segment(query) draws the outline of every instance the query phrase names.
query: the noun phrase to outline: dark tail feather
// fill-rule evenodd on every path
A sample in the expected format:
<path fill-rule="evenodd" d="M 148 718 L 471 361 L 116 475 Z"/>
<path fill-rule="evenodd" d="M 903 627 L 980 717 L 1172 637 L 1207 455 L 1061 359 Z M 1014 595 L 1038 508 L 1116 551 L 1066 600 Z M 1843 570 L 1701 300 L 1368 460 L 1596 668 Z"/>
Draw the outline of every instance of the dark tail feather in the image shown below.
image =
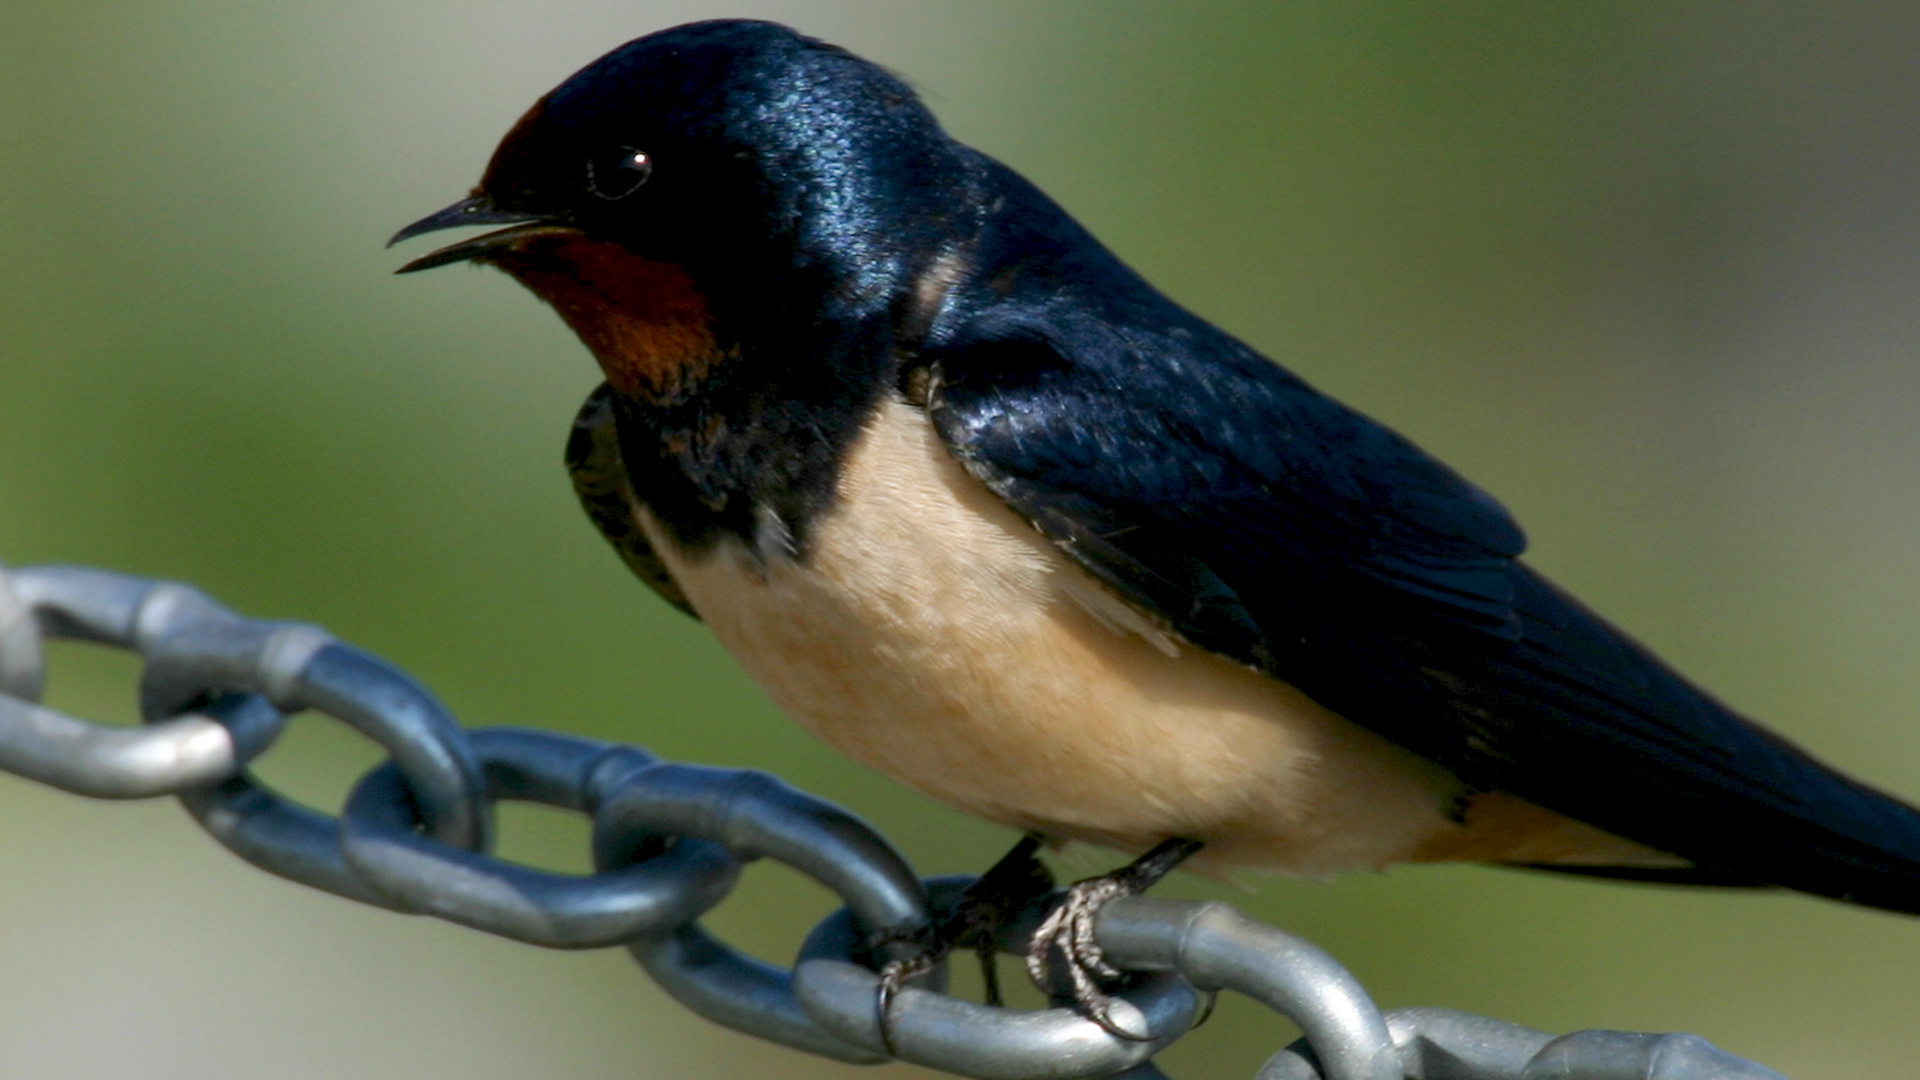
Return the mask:
<path fill-rule="evenodd" d="M 1468 729 L 1467 750 L 1454 765 L 1472 781 L 1505 791 L 1694 863 L 1690 871 L 1651 875 L 1631 869 L 1550 867 L 1567 872 L 1700 884 L 1770 884 L 1872 907 L 1920 915 L 1920 809 L 1838 773 L 1699 690 L 1553 585 L 1522 569 L 1515 603 L 1523 625 L 1520 642 L 1450 658 L 1444 690 L 1457 720 Z"/>
<path fill-rule="evenodd" d="M 1649 867 L 1527 863 L 1523 864 L 1505 864 L 1517 869 L 1583 877 L 1588 877 L 1639 883 L 1710 888 L 1774 889 L 1780 887 L 1776 883 L 1736 873 L 1717 871 L 1699 867 Z"/>

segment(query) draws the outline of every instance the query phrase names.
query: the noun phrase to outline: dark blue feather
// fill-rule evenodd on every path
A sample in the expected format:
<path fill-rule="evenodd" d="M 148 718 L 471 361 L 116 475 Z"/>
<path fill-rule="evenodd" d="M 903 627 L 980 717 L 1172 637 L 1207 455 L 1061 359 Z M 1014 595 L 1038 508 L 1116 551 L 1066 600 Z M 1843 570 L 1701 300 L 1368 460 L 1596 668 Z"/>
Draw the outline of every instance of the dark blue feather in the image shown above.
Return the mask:
<path fill-rule="evenodd" d="M 954 301 L 919 360 L 931 370 L 930 417 L 962 464 L 1096 576 L 1196 644 L 1286 678 L 1323 704 L 1452 770 L 1474 789 L 1506 791 L 1695 863 L 1674 880 L 1769 882 L 1897 910 L 1920 910 L 1920 813 L 1839 775 L 1684 681 L 1639 646 L 1517 561 L 1525 542 L 1517 525 L 1493 499 L 1389 429 L 1345 407 L 1155 293 L 1016 175 L 997 169 L 998 212 L 984 221 L 975 259 L 1014 270 Z"/>

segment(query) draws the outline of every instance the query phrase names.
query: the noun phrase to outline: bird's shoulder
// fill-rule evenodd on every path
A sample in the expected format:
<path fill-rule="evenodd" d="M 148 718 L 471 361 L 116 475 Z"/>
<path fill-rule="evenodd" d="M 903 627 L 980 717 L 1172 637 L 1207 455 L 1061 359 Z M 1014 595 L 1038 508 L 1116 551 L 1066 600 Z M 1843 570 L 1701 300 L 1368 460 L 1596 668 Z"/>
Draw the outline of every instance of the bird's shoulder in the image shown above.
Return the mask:
<path fill-rule="evenodd" d="M 1501 638 L 1514 633 L 1512 563 L 1525 545 L 1520 529 L 1498 502 L 1395 432 L 1322 394 L 1288 371 L 1159 294 L 1029 185 L 1001 178 L 966 279 L 919 351 L 929 419 L 964 466 L 1103 581 L 1208 648 L 1268 667 L 1276 635 L 1293 634 L 1303 604 L 1357 602 L 1356 588 L 1413 616 Z"/>

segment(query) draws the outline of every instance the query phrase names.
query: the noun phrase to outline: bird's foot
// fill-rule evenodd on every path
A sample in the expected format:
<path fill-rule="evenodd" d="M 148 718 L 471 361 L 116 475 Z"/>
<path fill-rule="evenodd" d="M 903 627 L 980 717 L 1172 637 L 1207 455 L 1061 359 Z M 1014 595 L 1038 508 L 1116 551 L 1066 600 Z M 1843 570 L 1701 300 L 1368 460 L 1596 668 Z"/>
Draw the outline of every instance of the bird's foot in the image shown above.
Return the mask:
<path fill-rule="evenodd" d="M 1175 839 L 1162 842 L 1133 863 L 1116 871 L 1073 884 L 1036 929 L 1030 941 L 1026 959 L 1030 975 L 1039 986 L 1050 985 L 1050 964 L 1056 956 L 1066 974 L 1070 998 L 1077 1010 L 1116 1037 L 1140 1042 L 1149 1036 L 1122 1027 L 1113 1020 L 1112 1011 L 1115 1000 L 1101 984 L 1122 978 L 1125 973 L 1108 963 L 1094 936 L 1094 922 L 1099 911 L 1114 899 L 1141 894 L 1201 848 L 1201 842 Z"/>
<path fill-rule="evenodd" d="M 890 961 L 881 968 L 877 1004 L 880 1035 L 887 1054 L 894 1055 L 890 1024 L 892 1004 L 901 990 L 960 948 L 975 952 L 981 963 L 987 1004 L 1000 1005 L 1002 1001 L 995 963 L 1000 935 L 1021 911 L 1053 890 L 1054 877 L 1035 856 L 1043 838 L 1029 833 L 1004 857 L 966 889 L 946 917 L 922 933 L 908 938 L 878 939 L 868 944 L 874 948 L 907 940 L 920 947 L 912 955 Z"/>

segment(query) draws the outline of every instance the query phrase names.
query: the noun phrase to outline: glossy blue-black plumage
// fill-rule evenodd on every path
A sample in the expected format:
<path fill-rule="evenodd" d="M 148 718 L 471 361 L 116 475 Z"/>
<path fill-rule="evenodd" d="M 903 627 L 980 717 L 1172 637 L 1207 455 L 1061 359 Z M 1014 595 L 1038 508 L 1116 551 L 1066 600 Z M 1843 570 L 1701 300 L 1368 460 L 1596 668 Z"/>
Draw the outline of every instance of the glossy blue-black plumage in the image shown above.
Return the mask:
<path fill-rule="evenodd" d="M 1452 623 L 1508 641 L 1516 634 L 1509 563 L 1525 547 L 1521 532 L 1498 503 L 1392 431 L 1344 407 L 1151 290 L 1030 185 L 1000 166 L 984 170 L 996 204 L 970 254 L 1001 277 L 962 294 L 921 352 L 940 375 L 932 414 L 941 433 L 992 487 L 1034 513 L 1051 514 L 1117 587 L 1161 592 L 1152 568 L 1173 558 L 1199 559 L 1232 590 L 1207 593 L 1208 607 L 1260 605 L 1271 582 L 1300 599 L 1367 586 L 1404 615 Z M 1214 645 L 1250 662 L 1277 661 L 1271 642 L 1225 640 Z"/>
<path fill-rule="evenodd" d="M 617 395 L 612 402 L 633 491 L 688 549 L 702 549 L 725 536 L 804 547 L 808 523 L 829 503 L 835 463 L 896 371 L 893 325 L 900 298 L 953 232 L 951 194 L 965 185 L 976 161 L 945 136 L 918 98 L 896 77 L 841 50 L 770 22 L 724 20 L 690 24 L 628 43 L 593 62 L 541 99 L 501 142 L 478 189 L 489 206 L 566 225 L 689 275 L 707 311 L 714 355 L 728 358 L 672 392 L 649 397 Z M 653 164 L 645 183 L 613 199 L 596 182 L 600 169 L 642 150 Z"/>
<path fill-rule="evenodd" d="M 1902 911 L 1920 909 L 1920 813 L 1841 776 L 1712 699 L 1518 561 L 1524 537 L 1497 502 L 1387 428 L 1341 405 L 1155 293 L 1019 176 L 991 167 L 972 284 L 953 300 L 919 355 L 933 370 L 929 415 L 963 464 L 1094 574 L 1199 645 L 1283 677 L 1332 709 L 1449 768 L 1472 790 L 1503 790 L 1693 862 L 1682 871 L 1623 871 L 1628 876 L 1725 883 L 1771 883 Z"/>
<path fill-rule="evenodd" d="M 598 59 L 548 93 L 500 144 L 480 186 L 494 206 L 569 223 L 653 259 L 686 267 L 700 282 L 729 330 L 750 336 L 760 328 L 790 332 L 796 324 L 865 317 L 886 306 L 941 234 L 944 199 L 963 157 L 908 86 L 873 64 L 773 23 L 716 19 L 637 39 Z M 595 172 L 637 149 L 654 162 L 646 185 L 610 199 L 595 186 Z"/>
<path fill-rule="evenodd" d="M 1464 792 L 1505 791 L 1694 863 L 1681 871 L 1610 870 L 1626 876 L 1779 885 L 1897 910 L 1920 911 L 1920 811 L 1836 774 L 1709 697 L 1521 563 L 1522 533 L 1495 501 L 1388 429 L 1342 406 L 1155 292 L 1024 179 L 948 138 L 904 85 L 874 65 L 770 23 L 720 22 L 677 28 L 619 48 L 549 94 L 503 142 L 475 198 L 683 268 L 710 309 L 711 357 L 673 393 L 597 398 L 575 464 L 589 512 L 644 576 L 659 563 L 620 510 L 629 490 L 687 553 L 733 541 L 805 564 L 810 526 L 832 508 L 838 470 L 881 399 L 897 390 L 920 404 L 958 461 L 1101 581 L 1199 646 L 1288 680 L 1327 707 L 1454 772 Z M 639 148 L 654 162 L 644 186 L 596 186 L 597 168 Z M 617 456 L 609 447 L 604 416 L 617 420 Z"/>

